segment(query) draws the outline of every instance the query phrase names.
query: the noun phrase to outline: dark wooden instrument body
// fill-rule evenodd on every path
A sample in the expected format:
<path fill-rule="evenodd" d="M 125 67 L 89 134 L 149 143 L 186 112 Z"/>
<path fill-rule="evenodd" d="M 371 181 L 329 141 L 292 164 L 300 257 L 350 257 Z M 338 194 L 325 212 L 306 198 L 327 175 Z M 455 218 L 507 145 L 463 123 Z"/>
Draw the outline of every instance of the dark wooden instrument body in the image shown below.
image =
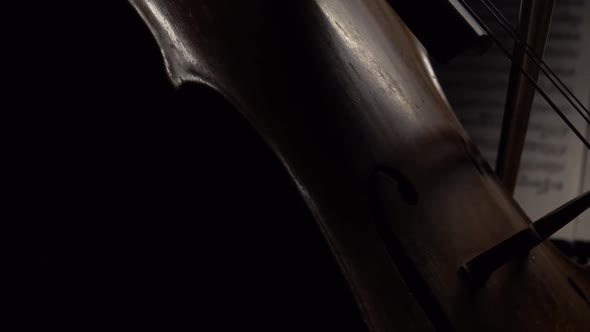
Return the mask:
<path fill-rule="evenodd" d="M 441 92 L 423 51 L 384 0 L 305 0 L 287 1 L 131 0 L 132 6 L 122 1 L 89 2 L 72 0 L 31 5 L 16 12 L 15 43 L 8 43 L 13 60 L 4 64 L 15 76 L 8 80 L 18 102 L 7 106 L 16 119 L 4 122 L 10 134 L 3 155 L 7 167 L 2 181 L 4 223 L 26 228 L 22 238 L 8 231 L 14 246 L 3 260 L 9 310 L 4 314 L 17 330 L 103 331 L 109 329 L 176 331 L 303 331 L 417 331 L 444 330 L 469 331 L 586 331 L 590 325 L 590 273 L 572 264 L 547 242 L 496 272 L 480 289 L 471 287 L 456 274 L 461 263 L 527 226 L 530 221 L 497 182 L 465 134 Z"/>
<path fill-rule="evenodd" d="M 438 85 L 424 53 L 396 14 L 381 0 L 232 1 L 162 0 L 131 0 L 151 29 L 161 48 L 169 75 L 175 85 L 204 84 L 216 90 L 242 114 L 270 147 L 287 172 L 328 243 L 371 331 L 442 330 L 473 331 L 583 331 L 590 326 L 590 280 L 588 272 L 570 263 L 549 244 L 543 244 L 524 257 L 500 269 L 479 289 L 474 289 L 458 277 L 457 270 L 461 263 L 526 226 L 531 222 L 501 187 L 460 126 Z"/>

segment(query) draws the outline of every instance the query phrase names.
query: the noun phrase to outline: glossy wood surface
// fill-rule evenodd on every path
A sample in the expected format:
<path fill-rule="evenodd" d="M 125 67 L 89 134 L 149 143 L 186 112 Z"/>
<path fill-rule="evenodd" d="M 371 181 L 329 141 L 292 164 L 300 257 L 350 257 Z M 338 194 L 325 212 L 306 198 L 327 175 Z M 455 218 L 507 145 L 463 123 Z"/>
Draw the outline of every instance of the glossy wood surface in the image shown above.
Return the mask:
<path fill-rule="evenodd" d="M 541 244 L 529 256 L 501 268 L 480 289 L 474 289 L 460 278 L 457 271 L 461 263 L 527 226 L 530 221 L 500 185 L 461 127 L 441 92 L 423 52 L 402 22 L 383 0 L 232 1 L 228 0 L 130 0 L 150 28 L 161 48 L 170 78 L 175 85 L 204 84 L 216 90 L 235 106 L 271 148 L 289 174 L 329 245 L 371 331 L 419 331 L 442 330 L 465 331 L 582 331 L 590 325 L 590 285 L 588 272 L 569 263 L 549 244 Z"/>

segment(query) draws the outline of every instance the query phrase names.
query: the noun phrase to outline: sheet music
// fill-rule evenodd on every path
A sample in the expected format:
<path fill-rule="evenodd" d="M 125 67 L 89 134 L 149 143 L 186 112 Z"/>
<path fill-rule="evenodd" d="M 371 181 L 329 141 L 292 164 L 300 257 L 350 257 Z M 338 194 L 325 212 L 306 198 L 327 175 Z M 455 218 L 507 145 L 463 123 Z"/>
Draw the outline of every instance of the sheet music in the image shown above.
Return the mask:
<path fill-rule="evenodd" d="M 585 147 L 538 94 L 534 103 L 515 195 L 517 200 L 531 219 L 535 220 L 580 194 L 583 189 L 583 174 L 590 166 L 586 158 Z M 481 56 L 463 56 L 456 59 L 450 64 L 437 66 L 440 81 L 463 124 L 486 158 L 494 165 L 497 152 L 510 66 L 509 60 L 496 48 Z M 586 103 L 590 98 L 590 0 L 557 0 L 544 60 L 573 92 Z M 556 89 L 551 87 L 546 79 L 541 79 L 540 84 L 573 121 L 582 133 L 589 133 L 588 127 Z M 583 235 L 590 242 L 590 228 L 585 228 L 590 221 L 572 223 L 558 233 L 557 237 L 570 240 Z M 514 22 L 518 15 L 518 1 L 496 0 L 496 5 Z M 511 50 L 512 44 L 505 35 L 502 39 Z M 492 17 L 481 15 L 489 22 Z M 588 212 L 583 218 L 590 219 Z"/>
<path fill-rule="evenodd" d="M 579 241 L 583 241 L 590 242 L 590 211 L 586 211 L 580 218 L 579 217 L 576 225 L 574 229 L 574 240 Z M 584 191 L 590 190 L 590 153 L 587 153 L 586 167 L 584 175 Z M 588 137 L 590 140 L 590 129 L 589 131 Z"/>
<path fill-rule="evenodd" d="M 590 0 L 585 0 L 584 17 L 582 24 L 583 37 L 582 38 L 582 56 L 585 67 L 581 73 L 579 82 L 576 84 L 580 86 L 580 94 L 581 98 L 585 98 L 587 108 L 590 109 Z M 574 227 L 573 236 L 574 240 L 590 242 L 590 211 L 588 211 L 578 218 L 576 225 Z M 580 193 L 582 193 L 590 190 L 590 151 L 585 150 L 586 161 L 584 165 L 582 176 L 582 182 L 583 182 Z M 590 142 L 590 125 L 587 130 L 587 138 Z M 584 89 L 586 89 L 586 94 L 584 94 Z"/>

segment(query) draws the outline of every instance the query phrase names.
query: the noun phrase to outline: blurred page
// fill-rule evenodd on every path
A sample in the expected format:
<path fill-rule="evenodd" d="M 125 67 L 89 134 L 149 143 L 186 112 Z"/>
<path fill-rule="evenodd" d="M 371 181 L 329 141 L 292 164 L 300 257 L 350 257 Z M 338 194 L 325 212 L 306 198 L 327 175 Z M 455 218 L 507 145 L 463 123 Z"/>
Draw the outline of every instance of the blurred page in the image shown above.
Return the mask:
<path fill-rule="evenodd" d="M 515 197 L 532 220 L 536 220 L 556 208 L 579 195 L 582 191 L 584 173 L 589 166 L 585 147 L 556 114 L 541 96 L 536 95 L 519 174 Z M 494 48 L 483 56 L 461 56 L 449 64 L 436 66 L 440 81 L 459 118 L 474 141 L 491 165 L 495 165 L 509 74 L 510 62 L 499 49 Z M 557 0 L 544 60 L 570 89 L 586 104 L 590 98 L 590 0 L 575 0 L 571 1 Z M 585 135 L 589 127 L 545 77 L 541 77 L 540 85 Z M 513 22 L 517 20 L 519 1 L 495 0 L 495 4 Z M 561 230 L 555 237 L 571 241 L 575 238 L 574 232 L 589 233 L 578 221 Z M 512 51 L 513 44 L 508 35 L 502 33 L 501 41 Z M 481 15 L 488 22 L 492 22 L 491 15 Z M 485 9 L 479 8 L 478 13 L 485 13 Z M 501 31 L 499 27 L 493 26 L 494 31 Z M 590 241 L 590 233 L 585 239 Z"/>

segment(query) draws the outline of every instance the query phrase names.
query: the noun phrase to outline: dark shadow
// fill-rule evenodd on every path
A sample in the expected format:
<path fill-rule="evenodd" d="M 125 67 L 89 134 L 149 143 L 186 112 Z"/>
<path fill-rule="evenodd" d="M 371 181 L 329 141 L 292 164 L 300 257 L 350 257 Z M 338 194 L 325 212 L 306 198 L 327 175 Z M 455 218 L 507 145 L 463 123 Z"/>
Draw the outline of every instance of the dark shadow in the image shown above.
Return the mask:
<path fill-rule="evenodd" d="M 3 221 L 20 229 L 8 232 L 12 240 L 4 260 L 3 299 L 9 303 L 5 330 L 103 331 L 113 329 L 175 331 L 366 331 L 351 294 L 319 230 L 282 165 L 246 121 L 218 93 L 202 86 L 187 86 L 175 92 L 165 74 L 160 53 L 148 30 L 126 2 L 120 1 L 95 3 L 67 1 L 39 7 L 27 13 L 35 38 L 37 66 L 31 69 L 27 51 L 19 61 L 23 83 L 14 85 L 23 102 L 8 109 L 13 115 L 11 137 L 4 161 L 9 170 L 3 173 Z"/>

